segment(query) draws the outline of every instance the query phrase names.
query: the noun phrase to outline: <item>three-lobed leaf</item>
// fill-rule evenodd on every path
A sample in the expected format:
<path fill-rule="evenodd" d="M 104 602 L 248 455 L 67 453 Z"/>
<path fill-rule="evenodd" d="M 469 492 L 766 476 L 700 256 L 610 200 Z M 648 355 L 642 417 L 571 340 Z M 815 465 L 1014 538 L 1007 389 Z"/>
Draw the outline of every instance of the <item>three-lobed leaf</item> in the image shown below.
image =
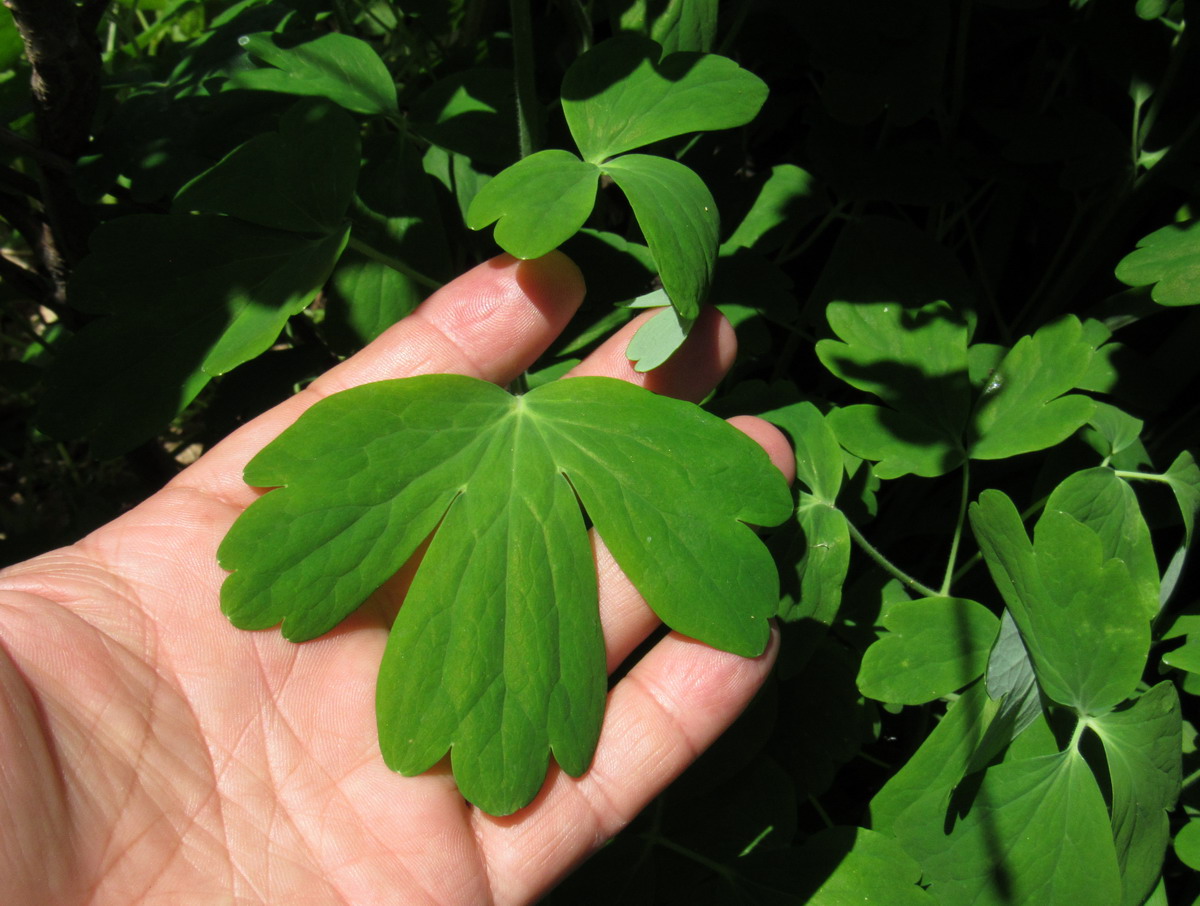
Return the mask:
<path fill-rule="evenodd" d="M 471 377 L 437 375 L 382 382 L 344 392 L 319 403 L 248 464 L 245 479 L 253 485 L 280 488 L 261 497 L 234 525 L 220 549 L 221 563 L 232 572 L 222 588 L 222 609 L 238 627 L 264 628 L 280 623 L 288 639 L 309 639 L 334 627 L 405 563 L 432 532 L 433 539 L 393 628 L 381 670 L 377 705 L 383 756 L 392 767 L 410 774 L 426 770 L 449 751 L 463 795 L 491 813 L 508 813 L 528 803 L 542 783 L 549 751 L 572 774 L 586 769 L 598 730 L 604 691 L 603 646 L 596 617 L 595 576 L 580 503 L 617 561 L 662 620 L 680 632 L 745 656 L 761 653 L 777 603 L 777 580 L 770 556 L 745 523 L 775 525 L 792 511 L 786 485 L 759 447 L 727 424 L 695 407 L 607 378 L 582 378 L 551 382 L 519 398 Z"/>
<path fill-rule="evenodd" d="M 1125 256 L 1117 265 L 1115 275 L 1122 282 L 1135 287 L 1152 285 L 1151 296 L 1158 303 L 1168 306 L 1200 305 L 1200 220 L 1160 228 L 1139 241 L 1136 250 Z"/>
<path fill-rule="evenodd" d="M 766 85 L 732 61 L 712 54 L 676 53 L 659 64 L 660 46 L 637 36 L 621 36 L 602 43 L 575 61 L 563 80 L 563 108 L 581 156 L 558 149 L 539 151 L 505 169 L 476 195 L 466 215 L 468 226 L 479 230 L 496 221 L 495 240 L 504 250 L 520 258 L 539 257 L 576 234 L 592 211 L 601 174 L 610 177 L 627 197 L 651 253 L 667 296 L 685 325 L 694 320 L 711 286 L 718 248 L 718 215 L 715 201 L 701 178 L 687 166 L 665 157 L 622 153 L 659 140 L 692 131 L 732 128 L 750 121 L 766 99 Z M 660 337 L 654 347 L 664 347 Z"/>
<path fill-rule="evenodd" d="M 1002 492 L 988 489 L 970 509 L 971 523 L 992 577 L 1014 617 L 1033 663 L 1039 684 L 1049 698 L 1084 715 L 1104 714 L 1131 695 L 1139 682 L 1149 647 L 1149 621 L 1145 610 L 1138 605 L 1138 591 L 1123 561 L 1105 558 L 1101 536 L 1066 512 L 1047 509 L 1037 524 L 1032 545 L 1014 505 Z"/>
<path fill-rule="evenodd" d="M 910 474 L 934 478 L 954 469 L 967 459 L 1000 459 L 1052 446 L 1067 438 L 1090 418 L 1095 406 L 1088 397 L 1068 393 L 1082 378 L 1094 351 L 1076 318 L 1068 316 L 1020 339 L 1011 350 L 991 345 L 968 346 L 968 325 L 942 301 L 911 309 L 893 302 L 830 302 L 827 308 L 828 323 L 840 340 L 821 340 L 816 347 L 818 358 L 831 372 L 854 387 L 876 395 L 888 405 L 857 404 L 833 412 L 831 422 L 841 443 L 855 455 L 876 462 L 875 473 L 882 479 Z"/>

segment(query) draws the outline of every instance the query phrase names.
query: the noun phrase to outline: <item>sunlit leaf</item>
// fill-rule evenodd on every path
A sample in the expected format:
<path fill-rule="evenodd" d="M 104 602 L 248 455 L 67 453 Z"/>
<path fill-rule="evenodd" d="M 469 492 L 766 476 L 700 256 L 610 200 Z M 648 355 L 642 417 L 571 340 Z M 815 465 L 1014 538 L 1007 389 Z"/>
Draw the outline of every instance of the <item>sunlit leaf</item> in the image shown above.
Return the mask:
<path fill-rule="evenodd" d="M 767 97 L 767 87 L 762 81 L 727 58 L 714 54 L 674 53 L 659 61 L 663 49 L 655 42 L 636 36 L 619 36 L 597 45 L 568 68 L 562 84 L 562 106 L 572 135 L 585 160 L 597 164 L 614 155 L 684 133 L 725 129 L 742 125 L 752 120 Z"/>
<path fill-rule="evenodd" d="M 769 554 L 744 523 L 775 525 L 792 511 L 786 484 L 759 447 L 731 426 L 695 407 L 605 377 L 552 381 L 519 398 L 471 377 L 435 375 L 369 384 L 321 401 L 246 466 L 247 482 L 277 489 L 253 504 L 232 528 L 220 550 L 221 563 L 233 572 L 222 588 L 222 609 L 238 627 L 263 629 L 281 622 L 284 636 L 300 641 L 330 630 L 406 562 L 432 532 L 431 543 L 392 630 L 380 675 L 377 703 L 382 747 L 387 764 L 409 775 L 425 771 L 451 750 L 454 773 L 465 796 L 491 813 L 508 813 L 526 804 L 540 788 L 550 750 L 568 773 L 586 770 L 599 728 L 605 682 L 592 559 L 579 502 L 622 568 L 662 619 L 680 632 L 745 656 L 759 653 L 767 641 L 778 581 Z"/>
<path fill-rule="evenodd" d="M 1136 599 L 1136 588 L 1124 563 L 1114 559 L 1105 560 L 1100 535 L 1065 512 L 1048 509 L 1037 523 L 1032 546 L 1013 503 L 1001 492 L 988 489 L 970 509 L 971 522 L 993 579 L 1014 617 L 1033 662 L 1039 684 L 1048 697 L 1085 715 L 1103 714 L 1133 694 L 1145 664 L 1149 643 L 1149 623 L 1144 609 L 1131 603 Z"/>
<path fill-rule="evenodd" d="M 865 652 L 858 677 L 858 688 L 864 695 L 881 701 L 905 704 L 922 704 L 961 689 L 982 674 L 999 627 L 998 619 L 980 604 L 967 599 L 946 597 L 930 597 L 894 604 L 883 616 L 883 626 L 887 631 Z"/>
<path fill-rule="evenodd" d="M 567 151 L 545 150 L 526 157 L 491 180 L 475 195 L 467 214 L 466 223 L 472 229 L 481 229 L 496 221 L 495 240 L 501 248 L 518 258 L 527 259 L 541 257 L 568 239 L 580 229 L 594 206 L 600 170 Z"/>

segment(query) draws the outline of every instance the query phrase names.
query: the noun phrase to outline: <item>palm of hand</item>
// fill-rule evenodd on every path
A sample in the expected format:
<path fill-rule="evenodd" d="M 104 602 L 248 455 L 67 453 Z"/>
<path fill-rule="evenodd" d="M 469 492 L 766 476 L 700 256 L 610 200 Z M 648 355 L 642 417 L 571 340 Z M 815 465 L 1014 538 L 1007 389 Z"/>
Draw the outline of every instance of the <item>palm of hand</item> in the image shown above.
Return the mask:
<path fill-rule="evenodd" d="M 457 371 L 503 382 L 520 372 L 562 328 L 582 292 L 572 267 L 556 256 L 531 264 L 492 262 L 460 278 L 366 351 L 231 437 L 148 502 L 76 545 L 10 569 L 0 577 L 0 799 L 0 902 L 263 902 L 479 904 L 529 902 L 628 820 L 736 716 L 766 674 L 771 656 L 748 662 L 673 635 L 662 641 L 612 692 L 597 761 L 579 780 L 555 772 L 533 805 L 508 819 L 491 818 L 463 802 L 446 768 L 403 779 L 382 765 L 375 728 L 374 687 L 394 594 L 387 588 L 330 634 L 299 646 L 273 632 L 248 633 L 234 629 L 216 608 L 222 573 L 214 553 L 227 528 L 256 493 L 239 479 L 244 462 L 320 396 L 364 381 L 422 372 Z M 620 662 L 656 624 L 604 551 L 597 550 L 610 667 Z M 699 350 L 656 378 L 677 395 L 701 395 L 720 373 L 714 355 Z M 590 373 L 626 374 L 622 336 L 584 365 Z M 781 462 L 780 438 L 750 425 Z"/>

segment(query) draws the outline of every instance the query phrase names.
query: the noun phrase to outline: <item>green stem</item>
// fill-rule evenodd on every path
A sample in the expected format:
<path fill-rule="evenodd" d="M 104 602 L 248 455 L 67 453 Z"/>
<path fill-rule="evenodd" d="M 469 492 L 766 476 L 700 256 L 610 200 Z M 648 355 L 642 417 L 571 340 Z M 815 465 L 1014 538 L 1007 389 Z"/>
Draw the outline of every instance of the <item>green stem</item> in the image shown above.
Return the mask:
<path fill-rule="evenodd" d="M 642 834 L 642 838 L 649 842 L 672 851 L 707 868 L 719 876 L 726 879 L 731 879 L 736 875 L 727 865 L 709 858 L 658 834 Z"/>
<path fill-rule="evenodd" d="M 948 561 L 940 591 L 941 596 L 948 596 L 953 580 L 956 560 L 966 515 L 969 491 L 969 459 L 962 466 L 962 491 L 957 520 L 952 540 Z"/>
<path fill-rule="evenodd" d="M 424 287 L 434 290 L 441 288 L 442 283 L 417 271 L 401 261 L 378 250 L 363 241 L 351 236 L 348 241 L 348 247 L 403 274 Z"/>
<path fill-rule="evenodd" d="M 1168 478 L 1164 474 L 1149 473 L 1137 471 L 1130 471 L 1113 469 L 1115 475 L 1122 478 L 1132 480 L 1147 480 L 1170 483 Z"/>
<path fill-rule="evenodd" d="M 873 546 L 866 539 L 854 525 L 847 519 L 847 525 L 851 536 L 864 552 L 883 569 L 911 589 L 926 597 L 935 597 L 940 596 L 938 592 L 920 582 L 898 568 Z"/>
<path fill-rule="evenodd" d="M 1087 727 L 1087 722 L 1083 719 L 1078 720 L 1069 744 L 1069 750 L 1073 751 L 1077 751 L 1079 746 L 1080 741 L 1084 732 Z"/>
<path fill-rule="evenodd" d="M 529 0 L 510 0 L 510 12 L 512 24 L 514 71 L 519 147 L 520 158 L 525 158 L 534 152 L 541 144 L 540 127 L 534 72 L 533 27 Z"/>

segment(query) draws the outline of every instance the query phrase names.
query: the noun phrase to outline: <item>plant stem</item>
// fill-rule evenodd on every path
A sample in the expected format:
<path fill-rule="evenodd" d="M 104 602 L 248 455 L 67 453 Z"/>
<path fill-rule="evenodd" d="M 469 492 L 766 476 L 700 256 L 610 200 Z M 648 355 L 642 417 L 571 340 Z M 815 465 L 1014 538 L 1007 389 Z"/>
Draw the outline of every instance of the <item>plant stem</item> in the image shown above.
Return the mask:
<path fill-rule="evenodd" d="M 396 271 L 403 274 L 422 286 L 434 290 L 441 288 L 442 283 L 417 271 L 401 261 L 380 251 L 363 241 L 351 236 L 347 243 L 349 247 L 369 258 L 384 264 Z"/>
<path fill-rule="evenodd" d="M 1169 483 L 1169 480 L 1162 474 L 1133 471 L 1120 470 L 1114 469 L 1114 474 L 1122 478 L 1132 480 L 1148 480 Z"/>
<path fill-rule="evenodd" d="M 540 125 L 534 75 L 533 32 L 529 0 L 510 0 L 510 11 L 512 26 L 514 70 L 519 150 L 520 157 L 525 158 L 534 152 L 541 144 Z"/>
<path fill-rule="evenodd" d="M 847 519 L 847 524 L 851 537 L 876 564 L 908 587 L 926 597 L 939 597 L 939 592 L 925 585 L 898 568 L 871 544 L 866 539 L 854 525 Z"/>
<path fill-rule="evenodd" d="M 965 521 L 969 491 L 969 460 L 965 460 L 962 469 L 962 490 L 960 504 L 946 569 L 940 591 L 941 596 L 948 596 L 954 577 L 954 570 L 959 546 Z"/>

